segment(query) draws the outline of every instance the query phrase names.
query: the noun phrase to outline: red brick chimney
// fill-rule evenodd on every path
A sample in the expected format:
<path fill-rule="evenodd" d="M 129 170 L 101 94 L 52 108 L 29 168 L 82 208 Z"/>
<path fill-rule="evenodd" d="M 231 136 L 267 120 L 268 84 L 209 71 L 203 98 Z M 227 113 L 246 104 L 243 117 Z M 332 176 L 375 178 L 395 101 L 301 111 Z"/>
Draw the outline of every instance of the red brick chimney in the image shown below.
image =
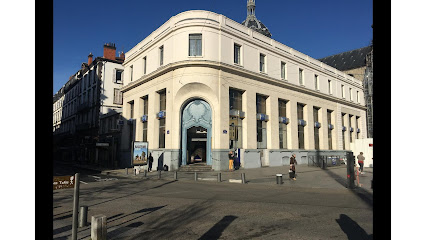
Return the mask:
<path fill-rule="evenodd" d="M 88 65 L 90 65 L 92 63 L 93 59 L 93 55 L 91 52 L 88 56 Z"/>
<path fill-rule="evenodd" d="M 114 43 L 106 43 L 105 45 L 104 43 L 104 47 L 103 58 L 104 58 L 112 60 L 116 60 L 116 48 Z"/>
<path fill-rule="evenodd" d="M 121 61 L 123 61 L 124 63 L 125 56 L 124 52 L 120 52 L 119 57 L 116 57 L 116 60 Z"/>

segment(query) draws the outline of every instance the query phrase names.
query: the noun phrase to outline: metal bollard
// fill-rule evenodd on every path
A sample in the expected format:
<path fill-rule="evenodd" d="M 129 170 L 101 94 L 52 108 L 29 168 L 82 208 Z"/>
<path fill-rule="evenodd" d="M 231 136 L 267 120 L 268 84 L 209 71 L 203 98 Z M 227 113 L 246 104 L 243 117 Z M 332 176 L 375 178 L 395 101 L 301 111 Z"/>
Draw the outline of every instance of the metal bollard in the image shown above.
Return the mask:
<path fill-rule="evenodd" d="M 217 181 L 220 182 L 221 182 L 221 172 L 219 172 L 217 176 Z"/>
<path fill-rule="evenodd" d="M 161 170 L 159 170 L 158 173 L 158 179 L 161 179 Z"/>
<path fill-rule="evenodd" d="M 106 240 L 107 238 L 107 217 L 104 215 L 94 215 L 96 216 L 92 216 L 91 225 L 91 239 L 96 240 Z"/>
<path fill-rule="evenodd" d="M 147 177 L 147 170 L 144 170 L 144 177 Z"/>
<path fill-rule="evenodd" d="M 79 227 L 82 227 L 87 226 L 87 216 L 88 206 L 80 206 L 79 219 Z"/>
<path fill-rule="evenodd" d="M 276 180 L 277 184 L 283 184 L 283 181 L 282 174 L 276 174 Z"/>
<path fill-rule="evenodd" d="M 174 174 L 174 178 L 176 181 L 178 177 L 177 176 L 177 171 L 175 171 Z"/>
<path fill-rule="evenodd" d="M 134 174 L 136 177 L 136 169 L 134 169 Z"/>
<path fill-rule="evenodd" d="M 197 172 L 194 173 L 195 177 L 195 181 L 199 180 L 198 179 Z"/>
<path fill-rule="evenodd" d="M 242 184 L 245 184 L 245 173 L 241 173 L 241 176 Z"/>

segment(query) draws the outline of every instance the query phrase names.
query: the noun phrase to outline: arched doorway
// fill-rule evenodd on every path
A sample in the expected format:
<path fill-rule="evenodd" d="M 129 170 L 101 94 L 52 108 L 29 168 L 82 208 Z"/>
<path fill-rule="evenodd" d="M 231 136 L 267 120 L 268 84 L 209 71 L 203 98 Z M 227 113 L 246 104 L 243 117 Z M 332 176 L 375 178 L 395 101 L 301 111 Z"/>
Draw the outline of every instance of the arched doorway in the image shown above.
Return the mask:
<path fill-rule="evenodd" d="M 184 165 L 197 162 L 204 162 L 208 165 L 212 165 L 211 154 L 211 143 L 212 121 L 211 122 L 212 115 L 211 108 L 209 104 L 203 100 L 197 99 L 189 102 L 184 108 L 182 112 L 181 133 L 181 155 L 182 157 L 181 164 Z"/>

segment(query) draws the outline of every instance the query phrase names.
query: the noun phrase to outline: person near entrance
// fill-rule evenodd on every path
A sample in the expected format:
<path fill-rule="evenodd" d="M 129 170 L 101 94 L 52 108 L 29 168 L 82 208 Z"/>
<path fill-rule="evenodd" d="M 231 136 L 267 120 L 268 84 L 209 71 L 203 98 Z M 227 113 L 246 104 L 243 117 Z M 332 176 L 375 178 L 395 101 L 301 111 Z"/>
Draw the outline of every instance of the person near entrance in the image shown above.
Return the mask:
<path fill-rule="evenodd" d="M 234 154 L 232 150 L 230 150 L 228 155 L 229 157 L 229 171 L 233 171 Z"/>
<path fill-rule="evenodd" d="M 292 154 L 291 158 L 290 159 L 290 178 L 294 180 L 296 180 L 295 173 L 296 172 L 295 167 L 296 163 L 297 165 L 296 154 Z"/>
<path fill-rule="evenodd" d="M 148 162 L 148 171 L 151 172 L 152 172 L 152 168 L 153 158 L 151 153 L 149 153 Z"/>
<path fill-rule="evenodd" d="M 363 156 L 363 152 L 359 152 L 361 153 L 357 156 L 358 162 L 358 163 L 360 166 L 360 170 L 361 174 L 364 174 L 363 169 L 365 157 Z"/>

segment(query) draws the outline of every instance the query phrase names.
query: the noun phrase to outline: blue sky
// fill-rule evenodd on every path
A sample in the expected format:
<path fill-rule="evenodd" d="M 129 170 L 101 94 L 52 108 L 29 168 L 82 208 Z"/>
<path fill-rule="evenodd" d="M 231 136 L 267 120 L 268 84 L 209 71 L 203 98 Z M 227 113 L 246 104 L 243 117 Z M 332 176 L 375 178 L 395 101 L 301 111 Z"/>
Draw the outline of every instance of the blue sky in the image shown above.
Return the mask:
<path fill-rule="evenodd" d="M 80 67 L 82 62 L 87 62 L 87 56 L 91 51 L 95 57 L 103 56 L 103 44 L 107 42 L 115 42 L 118 51 L 126 52 L 173 16 L 181 12 L 189 10 L 206 10 L 222 14 L 231 19 L 241 23 L 247 17 L 246 0 L 184 0 L 178 1 L 166 0 L 152 1 L 130 0 L 117 1 L 111 0 L 100 0 L 87 1 L 75 0 L 69 1 L 53 0 L 53 52 L 54 56 L 53 87 L 54 95 Z M 299 0 L 295 1 L 283 0 L 256 0 L 256 17 L 269 28 L 273 39 L 314 58 L 320 58 L 346 51 L 368 46 L 372 39 L 372 0 Z"/>

